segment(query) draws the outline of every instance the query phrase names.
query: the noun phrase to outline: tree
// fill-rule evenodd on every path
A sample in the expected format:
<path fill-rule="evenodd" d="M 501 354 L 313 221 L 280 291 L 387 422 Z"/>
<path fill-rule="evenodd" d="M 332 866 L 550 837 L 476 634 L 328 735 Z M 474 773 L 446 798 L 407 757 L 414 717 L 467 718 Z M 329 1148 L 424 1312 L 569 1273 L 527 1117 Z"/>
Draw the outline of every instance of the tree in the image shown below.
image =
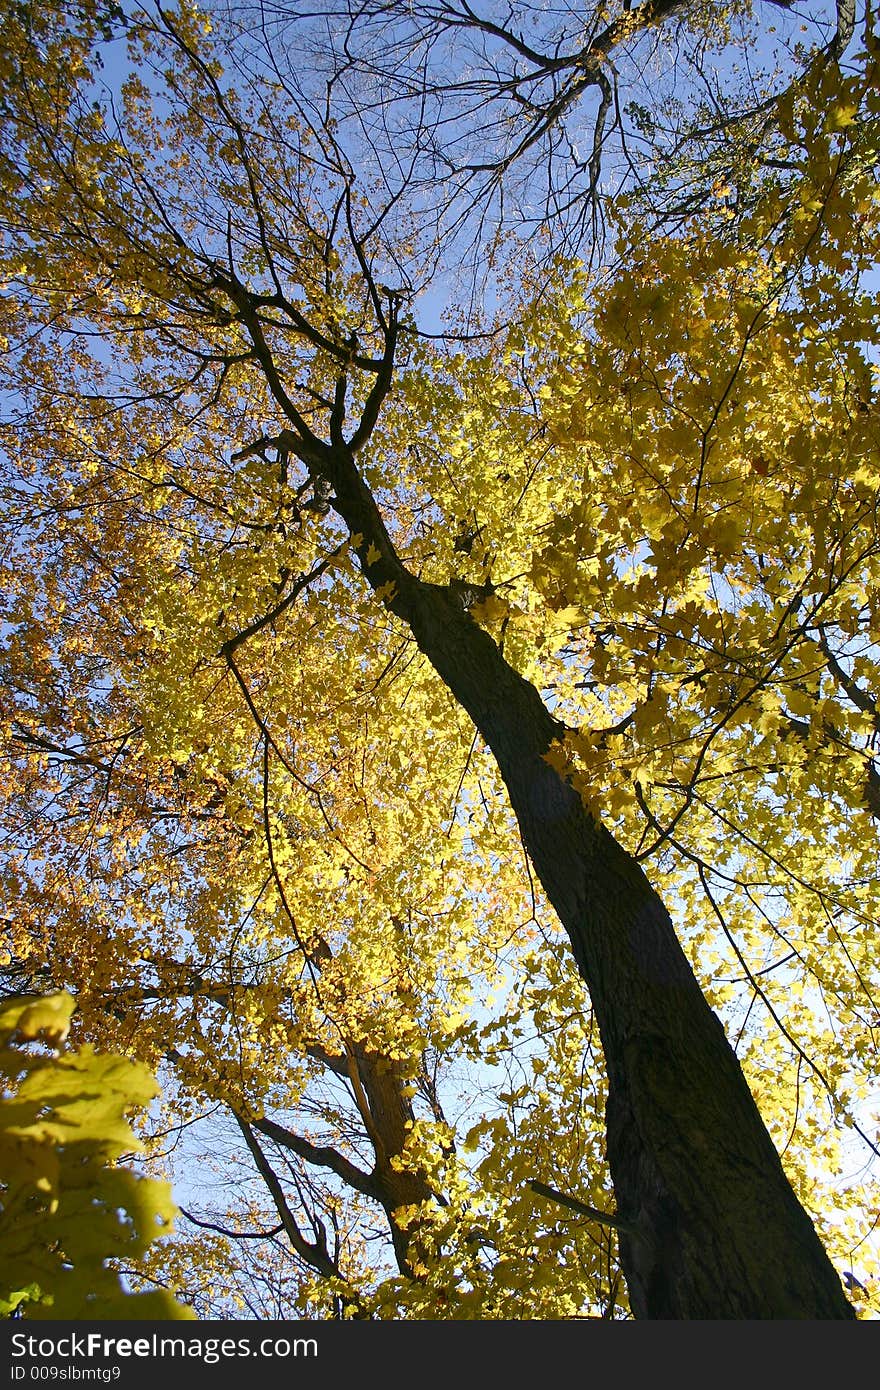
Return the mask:
<path fill-rule="evenodd" d="M 792 8 L 787 0 L 730 6 L 700 5 L 688 0 L 542 6 L 527 0 L 363 0 L 326 0 L 304 9 L 276 0 L 240 0 L 226 6 L 244 60 L 268 66 L 289 97 L 316 113 L 326 106 L 362 176 L 366 169 L 376 181 L 375 203 L 387 213 L 417 197 L 423 258 L 433 252 L 442 269 L 449 245 L 455 245 L 454 264 L 467 263 L 479 302 L 500 238 L 512 228 L 538 257 L 548 248 L 595 256 L 605 253 L 605 206 L 609 192 L 640 193 L 647 221 L 678 225 L 689 216 L 710 212 L 721 184 L 737 209 L 749 203 L 757 173 L 786 155 L 774 143 L 776 101 L 815 61 L 836 63 L 850 47 L 856 28 L 856 7 L 848 2 Z"/>
<path fill-rule="evenodd" d="M 617 1298 L 607 1247 L 576 1272 L 589 1233 L 616 1231 L 631 1309 L 637 1317 L 852 1317 L 851 1307 L 803 1205 L 822 1207 L 813 1167 L 835 1136 L 824 1137 L 820 1105 L 872 1144 L 858 1089 L 868 1072 L 851 1040 L 875 1005 L 868 923 L 876 917 L 876 420 L 869 359 L 876 339 L 863 279 L 876 257 L 874 37 L 848 76 L 822 54 L 774 104 L 785 167 L 769 166 L 748 209 L 734 218 L 719 187 L 710 219 L 653 235 L 618 203 L 619 268 L 607 275 L 561 257 L 526 276 L 509 263 L 511 311 L 486 336 L 435 347 L 417 333 L 404 291 L 382 278 L 407 252 L 387 240 L 330 127 L 308 122 L 270 72 L 239 92 L 226 78 L 224 40 L 192 9 L 131 23 L 134 66 L 114 128 L 89 73 L 93 17 L 12 15 L 8 22 L 8 877 L 22 910 L 8 967 L 74 977 L 92 1028 L 177 1069 L 182 1119 L 207 1098 L 228 1108 L 324 1315 L 509 1315 L 505 1282 L 556 1317 Z M 526 1070 L 528 1144 L 560 1131 L 555 1170 L 530 1176 L 508 1117 L 486 1114 L 466 1137 L 449 1127 L 433 1081 L 433 1060 L 490 1044 L 493 1027 L 469 1014 L 477 974 L 510 990 L 501 950 L 511 923 L 541 919 L 519 843 L 569 939 L 605 1055 L 583 1134 L 571 1134 L 585 1028 L 583 994 L 552 950 L 512 956 L 513 989 L 501 1008 L 501 1054 L 529 1018 L 545 1036 Z M 383 1210 L 400 1282 L 358 1278 L 357 1234 L 337 1184 Z M 722 1007 L 732 964 L 751 999 L 736 1026 L 759 1103 L 784 1145 L 788 1174 L 706 992 Z M 335 1142 L 291 1128 L 266 1113 L 313 1105 L 313 1079 L 348 1083 L 355 1125 L 324 1091 L 319 1119 Z M 602 1198 L 605 1175 L 583 1171 L 608 1088 L 606 1148 L 616 1212 Z M 528 1271 L 564 1253 L 564 1276 L 540 1303 Z M 337 1188 L 308 1183 L 262 1147 L 333 1176 Z"/>

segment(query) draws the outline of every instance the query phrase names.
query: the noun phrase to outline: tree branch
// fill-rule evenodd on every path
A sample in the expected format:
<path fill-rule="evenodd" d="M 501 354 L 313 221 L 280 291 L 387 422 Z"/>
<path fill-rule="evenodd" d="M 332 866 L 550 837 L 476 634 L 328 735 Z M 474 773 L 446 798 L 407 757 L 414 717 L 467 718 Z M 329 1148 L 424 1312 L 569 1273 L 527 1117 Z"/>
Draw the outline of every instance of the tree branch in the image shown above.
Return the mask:
<path fill-rule="evenodd" d="M 560 1192 L 554 1188 L 538 1180 L 531 1180 L 529 1186 L 534 1192 L 572 1211 L 613 1229 L 632 1235 L 638 1234 L 638 1229 L 634 1224 L 614 1215 L 600 1211 L 571 1196 Z"/>
<path fill-rule="evenodd" d="M 337 1175 L 350 1187 L 375 1200 L 380 1200 L 380 1192 L 372 1177 L 352 1163 L 332 1147 L 315 1145 L 273 1121 L 265 1118 L 250 1121 L 253 1128 L 280 1146 L 291 1151 L 308 1163 L 328 1169 Z"/>

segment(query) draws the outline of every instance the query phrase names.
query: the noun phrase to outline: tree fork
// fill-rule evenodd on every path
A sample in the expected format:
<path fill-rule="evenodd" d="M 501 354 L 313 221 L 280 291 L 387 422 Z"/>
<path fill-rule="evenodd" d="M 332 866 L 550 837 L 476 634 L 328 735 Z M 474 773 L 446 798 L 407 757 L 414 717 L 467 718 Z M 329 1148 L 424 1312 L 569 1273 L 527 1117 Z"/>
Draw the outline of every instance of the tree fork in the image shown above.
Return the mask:
<path fill-rule="evenodd" d="M 628 1227 L 619 1234 L 621 1260 L 635 1317 L 659 1319 L 724 1319 L 855 1318 L 854 1310 L 806 1212 L 792 1189 L 722 1025 L 708 1005 L 675 933 L 670 915 L 636 860 L 589 813 L 579 795 L 544 758 L 562 731 L 534 687 L 509 666 L 496 644 L 440 586 L 421 582 L 402 565 L 350 451 L 336 446 L 321 463 L 335 487 L 334 505 L 351 531 L 364 575 L 389 608 L 410 627 L 418 646 L 476 726 L 496 759 L 534 869 L 567 934 L 595 1011 L 608 1070 L 607 1148 L 619 1219 Z"/>
<path fill-rule="evenodd" d="M 435 1195 L 422 1174 L 395 1165 L 394 1161 L 403 1154 L 414 1114 L 410 1099 L 405 1095 L 403 1078 L 399 1064 L 359 1047 L 353 1050 L 351 1058 L 354 1071 L 352 1078 L 359 1106 L 363 1104 L 362 1117 L 369 1128 L 375 1154 L 375 1164 L 372 1175 L 376 1196 L 386 1212 L 398 1267 L 403 1274 L 415 1278 L 414 1265 L 422 1265 L 428 1256 L 423 1247 L 420 1221 L 401 1225 L 398 1219 L 398 1210 L 429 1202 Z"/>

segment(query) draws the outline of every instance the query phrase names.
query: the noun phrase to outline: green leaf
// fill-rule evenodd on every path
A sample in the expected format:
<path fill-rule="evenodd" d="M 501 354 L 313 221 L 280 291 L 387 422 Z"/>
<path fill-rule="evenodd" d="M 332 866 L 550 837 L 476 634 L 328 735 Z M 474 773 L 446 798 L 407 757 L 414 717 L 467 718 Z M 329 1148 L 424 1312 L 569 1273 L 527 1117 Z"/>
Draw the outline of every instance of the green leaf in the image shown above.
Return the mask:
<path fill-rule="evenodd" d="M 5 1001 L 0 1011 L 0 1038 L 19 1044 L 0 1048 L 3 1091 L 0 1107 L 0 1311 L 30 1318 L 189 1318 L 195 1315 L 163 1290 L 130 1294 L 111 1261 L 122 1259 L 133 1269 L 156 1237 L 169 1232 L 176 1211 L 168 1184 L 114 1165 L 121 1155 L 141 1147 L 125 1115 L 135 1106 L 143 1107 L 159 1092 L 155 1080 L 145 1067 L 122 1057 L 97 1055 L 90 1046 L 63 1055 L 42 1055 L 28 1049 L 35 1041 L 64 1041 L 75 1002 L 69 995 L 54 995 L 42 1000 L 31 996 Z"/>

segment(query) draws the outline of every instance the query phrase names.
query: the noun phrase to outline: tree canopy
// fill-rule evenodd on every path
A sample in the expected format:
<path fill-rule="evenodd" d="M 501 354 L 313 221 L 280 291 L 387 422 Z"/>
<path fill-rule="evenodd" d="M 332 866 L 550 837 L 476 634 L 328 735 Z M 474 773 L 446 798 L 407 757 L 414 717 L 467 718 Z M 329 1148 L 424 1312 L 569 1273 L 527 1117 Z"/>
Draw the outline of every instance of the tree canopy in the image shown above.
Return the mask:
<path fill-rule="evenodd" d="M 5 982 L 9 990 L 71 989 L 83 1039 L 158 1070 L 165 1090 L 145 1138 L 187 1189 L 177 1235 L 141 1251 L 141 1278 L 161 1280 L 202 1316 L 411 1318 L 842 1317 L 877 1314 L 877 963 L 880 686 L 876 269 L 880 95 L 873 24 L 844 10 L 745 97 L 736 85 L 755 21 L 747 7 L 660 5 L 560 14 L 558 31 L 524 39 L 529 5 L 498 15 L 444 3 L 303 12 L 232 7 L 9 6 L 2 22 L 3 613 Z M 668 34 L 675 26 L 654 111 L 621 94 Z M 590 155 L 579 161 L 566 120 L 592 94 Z M 438 326 L 432 299 L 460 259 L 459 297 Z M 536 218 L 495 216 L 515 177 Z M 450 66 L 460 32 L 491 69 Z M 480 158 L 475 113 L 494 111 Z M 533 163 L 550 145 L 547 189 Z"/>

